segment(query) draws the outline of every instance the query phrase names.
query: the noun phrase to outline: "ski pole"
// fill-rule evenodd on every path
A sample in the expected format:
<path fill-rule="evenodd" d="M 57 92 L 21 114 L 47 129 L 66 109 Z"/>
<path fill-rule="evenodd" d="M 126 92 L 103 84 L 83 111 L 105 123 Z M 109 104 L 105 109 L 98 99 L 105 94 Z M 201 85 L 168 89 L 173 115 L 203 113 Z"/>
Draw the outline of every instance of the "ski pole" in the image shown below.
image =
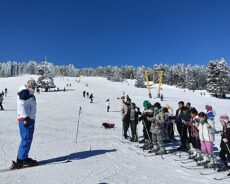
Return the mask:
<path fill-rule="evenodd" d="M 124 128 L 124 122 L 122 118 L 122 139 L 123 141 Z"/>
<path fill-rule="evenodd" d="M 77 143 L 78 132 L 80 120 L 80 117 L 82 109 L 80 105 L 79 110 L 78 121 L 76 135 L 76 141 Z"/>
<path fill-rule="evenodd" d="M 145 123 L 143 119 L 143 123 L 148 137 L 150 143 L 152 143 L 150 136 Z"/>
<path fill-rule="evenodd" d="M 226 142 L 226 146 L 229 153 L 230 155 L 230 149 L 227 143 Z"/>
<path fill-rule="evenodd" d="M 183 146 L 185 146 L 183 145 L 184 143 L 183 142 L 185 141 L 183 139 L 184 138 L 184 135 L 183 135 L 184 134 L 184 125 L 183 125 L 183 122 L 181 122 L 182 124 L 181 128 L 183 129 L 181 130 L 181 145 L 182 145 L 182 148 L 180 150 L 179 158 L 181 158 L 181 153 L 182 153 Z M 183 141 L 183 142 L 182 141 Z"/>

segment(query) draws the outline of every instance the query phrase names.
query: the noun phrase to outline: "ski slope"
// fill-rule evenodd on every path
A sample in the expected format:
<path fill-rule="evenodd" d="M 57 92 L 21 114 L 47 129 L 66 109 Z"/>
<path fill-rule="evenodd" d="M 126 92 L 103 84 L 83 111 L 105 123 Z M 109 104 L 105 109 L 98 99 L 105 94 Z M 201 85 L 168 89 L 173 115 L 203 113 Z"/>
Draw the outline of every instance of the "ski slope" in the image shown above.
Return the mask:
<path fill-rule="evenodd" d="M 229 179 L 219 181 L 215 181 L 212 177 L 219 177 L 227 175 L 227 173 L 221 173 L 204 176 L 199 172 L 213 172 L 213 170 L 189 170 L 181 167 L 182 163 L 173 159 L 179 159 L 179 154 L 175 155 L 168 154 L 163 156 L 163 160 L 160 156 L 145 157 L 142 151 L 133 144 L 121 143 L 121 118 L 120 113 L 121 101 L 117 98 L 122 96 L 123 92 L 129 95 L 134 102 L 143 110 L 142 102 L 149 99 L 147 89 L 139 89 L 134 87 L 134 81 L 128 80 L 122 83 L 109 81 L 103 78 L 91 77 L 82 77 L 80 83 L 77 83 L 75 78 L 68 77 L 62 78 L 56 77 L 54 81 L 57 87 L 61 89 L 66 88 L 66 92 L 47 92 L 35 93 L 37 100 L 37 117 L 34 137 L 30 153 L 30 157 L 40 160 L 44 160 L 52 163 L 55 159 L 63 160 L 68 159 L 72 161 L 67 163 L 53 164 L 13 171 L 0 173 L 0 184 L 73 184 L 77 183 L 81 184 L 104 183 L 112 184 L 116 183 L 123 184 L 127 183 L 134 184 L 146 184 L 151 183 L 158 184 L 195 184 L 229 183 Z M 18 147 L 20 140 L 17 120 L 16 101 L 18 88 L 22 85 L 26 83 L 30 76 L 24 74 L 24 76 L 8 78 L 0 78 L 0 92 L 8 87 L 8 94 L 4 101 L 3 105 L 6 110 L 0 112 L 0 169 L 5 169 L 11 165 L 11 161 L 16 159 Z M 228 113 L 229 105 L 229 100 L 218 99 L 208 96 L 207 91 L 205 96 L 201 95 L 199 90 L 194 92 L 164 85 L 161 90 L 165 98 L 161 105 L 170 104 L 175 112 L 179 101 L 189 102 L 200 111 L 203 111 L 206 104 L 213 106 L 217 115 L 216 120 L 216 130 L 222 129 L 218 120 L 218 116 L 223 113 Z M 94 103 L 90 103 L 89 98 L 83 98 L 82 94 L 83 90 L 87 91 L 94 94 Z M 114 129 L 105 130 L 100 124 L 108 121 L 116 124 Z M 157 85 L 152 85 L 152 104 L 160 99 L 153 98 L 157 95 Z M 79 109 L 81 106 L 82 110 L 77 141 L 76 140 L 76 133 Z M 111 111 L 106 113 L 106 99 L 110 99 Z M 216 135 L 216 146 L 219 147 L 219 135 Z M 186 154 L 182 153 L 180 158 L 187 158 Z M 141 123 L 138 128 L 141 135 L 142 129 Z M 185 166 L 195 165 L 195 163 L 189 163 Z M 33 76 L 36 80 L 39 76 Z M 71 83 L 71 87 L 65 86 Z"/>

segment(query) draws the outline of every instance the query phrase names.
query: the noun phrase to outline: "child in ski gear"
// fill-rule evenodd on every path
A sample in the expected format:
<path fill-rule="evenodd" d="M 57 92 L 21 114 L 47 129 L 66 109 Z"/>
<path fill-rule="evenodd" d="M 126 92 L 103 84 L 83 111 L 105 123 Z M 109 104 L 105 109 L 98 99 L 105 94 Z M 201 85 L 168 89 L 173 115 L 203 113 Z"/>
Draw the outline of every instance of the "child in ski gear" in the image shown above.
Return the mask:
<path fill-rule="evenodd" d="M 195 108 L 191 108 L 190 111 L 190 120 L 187 124 L 191 131 L 189 139 L 192 146 L 189 152 L 190 154 L 189 158 L 194 159 L 201 156 L 201 148 L 199 136 L 199 132 L 198 128 L 200 119 L 199 121 L 199 119 L 197 110 Z"/>
<path fill-rule="evenodd" d="M 5 110 L 4 109 L 2 105 L 4 97 L 3 98 L 4 94 L 5 93 L 0 93 L 0 104 L 1 110 Z"/>
<path fill-rule="evenodd" d="M 110 106 L 110 100 L 108 98 L 106 101 L 107 112 L 109 112 Z"/>
<path fill-rule="evenodd" d="M 168 108 L 164 107 L 163 106 L 162 110 L 164 114 L 165 120 L 164 118 L 163 129 L 163 141 L 164 143 L 168 143 L 170 142 L 169 135 L 169 124 L 170 120 L 169 119 L 169 115 Z"/>
<path fill-rule="evenodd" d="M 188 138 L 187 135 L 187 126 L 182 122 L 183 110 L 184 106 L 184 102 L 182 101 L 181 100 L 178 104 L 178 108 L 176 112 L 175 119 L 178 133 L 179 133 L 181 141 L 181 144 L 179 148 L 178 149 L 178 150 L 187 151 L 187 148 L 186 143 Z"/>
<path fill-rule="evenodd" d="M 199 138 L 201 141 L 201 151 L 203 155 L 203 160 L 197 162 L 198 165 L 201 165 L 209 167 L 213 167 L 215 163 L 214 158 L 213 148 L 214 136 L 214 123 L 212 120 L 208 119 L 207 118 L 206 114 L 204 112 L 200 112 L 198 115 L 200 120 L 199 127 L 198 126 L 199 132 Z"/>
<path fill-rule="evenodd" d="M 205 106 L 207 118 L 214 121 L 215 117 L 215 115 L 214 115 L 212 106 L 208 105 Z"/>
<path fill-rule="evenodd" d="M 138 140 L 137 129 L 138 119 L 138 115 L 142 114 L 141 113 L 139 108 L 135 106 L 137 105 L 136 104 L 132 102 L 130 106 L 130 124 L 132 136 L 130 140 L 132 142 L 137 142 Z"/>
<path fill-rule="evenodd" d="M 123 131 L 123 135 L 126 140 L 128 137 L 127 133 L 128 131 L 130 120 L 130 109 L 131 99 L 127 99 L 126 103 L 123 98 L 122 102 L 122 106 L 121 111 L 122 117 Z"/>
<path fill-rule="evenodd" d="M 18 123 L 20 132 L 21 140 L 21 141 L 18 152 L 16 165 L 12 165 L 12 167 L 20 168 L 26 165 L 37 165 L 37 161 L 30 158 L 28 157 L 33 138 L 34 129 L 36 114 L 36 99 L 34 95 L 34 91 L 37 84 L 36 83 L 34 79 L 30 79 L 27 83 L 26 85 L 21 87 L 18 93 L 18 97 L 17 101 L 18 107 L 17 106 L 18 116 Z"/>
<path fill-rule="evenodd" d="M 152 134 L 152 141 L 153 147 L 152 151 L 155 152 L 157 153 L 155 154 L 165 154 L 165 150 L 163 140 L 163 128 L 165 120 L 165 115 L 160 104 L 161 103 L 156 102 L 153 106 L 154 110 L 154 116 L 151 118 L 149 118 L 151 122 L 151 126 L 150 130 Z"/>
<path fill-rule="evenodd" d="M 228 162 L 230 162 L 230 123 L 228 115 L 224 114 L 222 115 L 221 115 L 219 119 L 223 127 L 223 129 L 221 133 L 221 140 L 220 147 L 221 149 L 219 155 L 221 160 L 221 164 L 219 170 L 217 171 L 224 171 L 229 169 L 228 166 Z"/>
<path fill-rule="evenodd" d="M 139 118 L 139 119 L 137 120 L 142 121 L 143 125 L 143 134 L 144 138 L 142 142 L 141 140 L 140 143 L 144 143 L 143 149 L 152 149 L 152 134 L 150 130 L 151 124 L 151 122 L 149 118 L 152 118 L 154 113 L 153 110 L 151 103 L 148 101 L 144 101 L 143 104 L 144 110 L 142 114 Z"/>
<path fill-rule="evenodd" d="M 181 118 L 182 126 L 181 139 L 181 143 L 182 147 L 181 151 L 188 151 L 189 146 L 188 131 L 188 124 L 190 120 L 189 108 L 185 106 L 184 105 L 181 109 Z"/>
<path fill-rule="evenodd" d="M 168 119 L 168 129 L 167 131 L 169 140 L 172 141 L 174 140 L 174 122 L 175 120 L 173 111 L 172 107 L 171 107 L 167 104 L 166 103 L 165 108 L 167 108 L 166 115 L 167 113 Z"/>

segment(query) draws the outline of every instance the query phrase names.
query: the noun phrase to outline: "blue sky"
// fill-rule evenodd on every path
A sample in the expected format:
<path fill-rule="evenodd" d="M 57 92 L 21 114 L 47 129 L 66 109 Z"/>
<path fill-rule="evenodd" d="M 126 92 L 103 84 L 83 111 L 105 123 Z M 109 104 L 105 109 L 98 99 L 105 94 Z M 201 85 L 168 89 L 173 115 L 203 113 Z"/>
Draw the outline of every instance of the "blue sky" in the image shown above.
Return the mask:
<path fill-rule="evenodd" d="M 0 0 L 0 62 L 4 62 L 10 60 L 14 60 L 19 62 L 31 60 L 39 61 L 44 60 L 45 56 L 52 62 L 59 65 L 72 63 L 77 67 L 92 67 L 110 65 L 117 65 L 119 66 L 127 64 L 137 66 L 141 65 L 150 66 L 156 63 L 171 64 L 175 64 L 179 62 L 190 64 L 207 64 L 210 59 L 218 59 L 222 57 L 230 60 L 230 1 L 226 0 Z"/>

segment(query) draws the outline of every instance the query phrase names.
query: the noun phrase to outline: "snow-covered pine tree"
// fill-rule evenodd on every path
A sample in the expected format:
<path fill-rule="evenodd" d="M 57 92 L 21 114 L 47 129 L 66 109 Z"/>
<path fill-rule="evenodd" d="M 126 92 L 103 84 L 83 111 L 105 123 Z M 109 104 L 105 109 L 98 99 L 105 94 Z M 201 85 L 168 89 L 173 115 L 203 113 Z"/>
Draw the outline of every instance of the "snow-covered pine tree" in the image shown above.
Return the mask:
<path fill-rule="evenodd" d="M 195 76 L 195 72 L 192 66 L 190 65 L 188 65 L 185 70 L 185 87 L 191 90 L 196 90 L 197 88 L 197 84 Z"/>
<path fill-rule="evenodd" d="M 54 83 L 53 78 L 55 75 L 54 70 L 55 72 L 54 67 L 54 65 L 53 64 L 46 61 L 44 62 L 42 62 L 37 68 L 37 74 L 42 76 L 40 77 L 39 77 L 37 82 L 38 88 L 44 88 L 46 92 L 51 88 L 55 88 L 57 86 Z"/>
<path fill-rule="evenodd" d="M 136 77 L 135 75 L 136 81 L 135 82 L 135 86 L 139 88 L 145 88 L 145 83 L 144 68 L 142 67 L 138 67 L 136 71 Z"/>
<path fill-rule="evenodd" d="M 228 76 L 228 72 L 229 70 L 225 60 L 223 58 L 220 60 L 212 60 L 209 62 L 207 76 L 207 91 L 209 91 L 211 93 L 216 95 L 217 96 L 219 95 L 225 98 L 225 96 L 228 91 L 228 83 L 229 79 Z"/>

